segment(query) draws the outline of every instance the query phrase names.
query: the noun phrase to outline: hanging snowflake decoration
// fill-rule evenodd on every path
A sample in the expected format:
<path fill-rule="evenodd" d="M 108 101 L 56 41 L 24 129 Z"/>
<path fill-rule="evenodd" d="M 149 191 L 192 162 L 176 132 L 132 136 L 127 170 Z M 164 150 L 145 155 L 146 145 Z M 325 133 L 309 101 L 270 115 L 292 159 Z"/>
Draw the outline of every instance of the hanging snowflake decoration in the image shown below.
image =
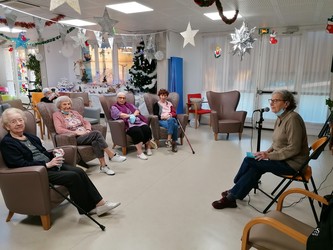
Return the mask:
<path fill-rule="evenodd" d="M 255 30 L 255 27 L 251 29 L 248 28 L 247 23 L 246 25 L 244 21 L 243 24 L 241 28 L 239 29 L 235 28 L 235 33 L 231 34 L 232 41 L 229 43 L 233 44 L 233 55 L 237 54 L 237 55 L 241 56 L 241 60 L 246 52 L 250 54 L 250 51 L 253 47 L 253 43 L 258 39 L 251 37 Z"/>

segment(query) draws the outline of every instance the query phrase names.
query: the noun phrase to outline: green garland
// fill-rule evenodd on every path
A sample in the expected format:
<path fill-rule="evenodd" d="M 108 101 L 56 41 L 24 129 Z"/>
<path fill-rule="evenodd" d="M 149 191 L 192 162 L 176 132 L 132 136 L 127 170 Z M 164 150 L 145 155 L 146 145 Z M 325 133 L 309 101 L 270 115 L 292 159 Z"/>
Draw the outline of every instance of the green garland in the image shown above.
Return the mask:
<path fill-rule="evenodd" d="M 61 37 L 61 35 L 58 35 L 58 36 L 39 42 L 30 42 L 26 43 L 28 46 L 32 46 L 43 45 L 48 43 L 53 42 L 60 39 Z M 11 37 L 9 37 L 6 35 L 2 33 L 0 33 L 0 37 L 1 36 L 7 39 L 8 40 L 13 41 Z M 68 34 L 74 30 L 75 28 L 76 27 L 72 27 L 67 30 L 67 34 Z"/>

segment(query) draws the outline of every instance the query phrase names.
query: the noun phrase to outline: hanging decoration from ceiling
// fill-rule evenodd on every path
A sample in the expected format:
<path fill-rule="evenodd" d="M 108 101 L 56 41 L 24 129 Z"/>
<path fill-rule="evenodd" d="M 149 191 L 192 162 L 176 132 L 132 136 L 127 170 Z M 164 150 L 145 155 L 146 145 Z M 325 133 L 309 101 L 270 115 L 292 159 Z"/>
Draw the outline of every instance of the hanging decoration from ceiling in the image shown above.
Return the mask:
<path fill-rule="evenodd" d="M 222 50 L 221 49 L 219 46 L 217 46 L 214 52 L 214 56 L 215 58 L 219 58 L 221 55 Z"/>
<path fill-rule="evenodd" d="M 333 14 L 331 18 L 328 18 L 326 29 L 327 32 L 331 34 L 333 34 Z"/>
<path fill-rule="evenodd" d="M 154 59 L 154 55 L 156 51 L 155 50 L 155 35 L 151 34 L 148 39 L 147 45 L 144 50 L 144 55 L 145 59 L 147 59 L 149 63 L 150 64 L 151 64 L 153 59 Z"/>
<path fill-rule="evenodd" d="M 230 25 L 230 24 L 234 23 L 237 19 L 237 18 L 239 11 L 240 10 L 235 10 L 235 13 L 233 17 L 229 19 L 223 13 L 223 7 L 220 1 L 221 0 L 194 0 L 196 4 L 197 4 L 201 7 L 206 7 L 210 6 L 215 2 L 217 8 L 220 16 L 223 22 Z"/>
<path fill-rule="evenodd" d="M 15 24 L 14 26 L 28 29 L 32 29 L 36 27 L 35 23 L 33 22 L 15 22 Z M 51 21 L 46 21 L 45 24 L 45 26 L 50 26 L 56 23 L 61 20 L 66 16 L 62 15 L 59 15 L 56 17 L 49 20 Z M 1 18 L 0 16 L 0 24 L 3 24 L 8 25 L 7 22 L 6 18 Z"/>
<path fill-rule="evenodd" d="M 113 36 L 114 34 L 114 27 L 118 22 L 119 21 L 110 18 L 108 12 L 106 8 L 105 8 L 104 12 L 103 17 L 94 17 L 94 18 L 98 23 L 101 27 L 101 32 L 106 33 Z"/>
<path fill-rule="evenodd" d="M 81 14 L 80 6 L 79 4 L 79 0 L 51 0 L 50 5 L 50 11 L 52 11 L 63 4 L 66 3 L 77 12 L 80 14 Z"/>
<path fill-rule="evenodd" d="M 192 30 L 190 22 L 189 21 L 186 31 L 180 33 L 183 37 L 184 39 L 183 48 L 189 43 L 193 45 L 194 46 L 195 46 L 194 37 L 197 33 L 200 30 Z"/>
<path fill-rule="evenodd" d="M 51 42 L 55 42 L 57 40 L 61 38 L 61 36 L 59 34 L 58 36 L 39 42 L 30 42 L 26 43 L 26 45 L 31 46 L 43 45 Z M 10 41 L 14 42 L 16 41 L 14 40 L 18 38 L 13 38 L 9 37 L 2 33 L 0 33 L 0 36 L 5 38 Z M 72 32 L 75 28 L 76 27 L 72 27 L 68 29 L 67 32 L 68 33 Z"/>
<path fill-rule="evenodd" d="M 75 42 L 74 47 L 78 47 L 81 46 L 83 48 L 87 47 L 86 46 L 86 41 L 89 39 L 84 35 L 85 31 L 84 29 L 80 29 L 77 33 L 77 35 L 75 36 L 71 36 L 71 37 Z"/>
<path fill-rule="evenodd" d="M 197 4 L 202 7 L 207 7 L 212 5 L 215 1 L 216 0 L 194 0 L 196 4 Z"/>
<path fill-rule="evenodd" d="M 14 12 L 10 9 L 6 9 L 4 14 L 5 14 L 6 19 L 7 23 L 7 25 L 11 30 L 15 25 L 15 21 L 16 23 L 17 16 L 12 13 Z"/>
<path fill-rule="evenodd" d="M 12 41 L 16 42 L 15 43 L 15 48 L 17 48 L 22 47 L 26 49 L 27 47 L 27 42 L 31 39 L 27 39 L 25 36 L 24 32 L 20 32 L 17 38 L 12 38 Z"/>
<path fill-rule="evenodd" d="M 243 24 L 240 29 L 235 28 L 235 33 L 231 34 L 232 41 L 229 43 L 233 44 L 233 55 L 237 54 L 237 55 L 241 56 L 241 60 L 246 52 L 250 54 L 250 51 L 253 47 L 253 43 L 258 39 L 251 37 L 254 32 L 256 27 L 249 29 L 247 24 L 244 21 Z"/>
<path fill-rule="evenodd" d="M 269 40 L 270 44 L 274 44 L 273 45 L 277 44 L 278 40 L 276 38 L 276 31 L 275 33 L 274 29 L 270 35 L 270 39 Z"/>

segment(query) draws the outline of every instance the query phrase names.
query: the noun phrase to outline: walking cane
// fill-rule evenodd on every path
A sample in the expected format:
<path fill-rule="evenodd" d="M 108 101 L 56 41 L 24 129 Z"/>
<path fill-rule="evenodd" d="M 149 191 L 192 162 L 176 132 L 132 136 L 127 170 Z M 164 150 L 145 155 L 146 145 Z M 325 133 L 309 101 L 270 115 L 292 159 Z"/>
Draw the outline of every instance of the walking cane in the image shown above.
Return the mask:
<path fill-rule="evenodd" d="M 105 231 L 105 226 L 100 224 L 99 222 L 94 219 L 91 215 L 79 206 L 72 200 L 66 196 L 58 190 L 55 187 L 52 183 L 49 183 L 49 186 L 60 195 L 68 201 L 73 205 L 81 212 L 83 213 L 89 218 L 93 221 L 100 227 L 102 231 Z"/>
<path fill-rule="evenodd" d="M 185 132 L 178 118 L 177 119 L 177 120 L 184 135 L 187 141 L 187 142 L 189 145 L 191 149 L 193 154 L 195 154 L 195 152 L 192 147 L 190 142 L 189 141 L 189 140 L 186 134 L 185 133 Z"/>

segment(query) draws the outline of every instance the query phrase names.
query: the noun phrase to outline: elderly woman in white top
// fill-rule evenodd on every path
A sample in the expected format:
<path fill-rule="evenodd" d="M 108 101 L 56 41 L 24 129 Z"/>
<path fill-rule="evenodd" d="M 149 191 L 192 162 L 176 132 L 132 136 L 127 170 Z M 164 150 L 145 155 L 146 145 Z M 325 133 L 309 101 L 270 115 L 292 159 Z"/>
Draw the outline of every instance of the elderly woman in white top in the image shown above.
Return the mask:
<path fill-rule="evenodd" d="M 95 153 L 100 163 L 100 171 L 109 175 L 113 175 L 116 173 L 108 167 L 104 157 L 104 153 L 108 153 L 107 154 L 112 161 L 119 162 L 125 161 L 126 157 L 118 155 L 108 148 L 108 146 L 101 132 L 96 130 L 92 130 L 91 125 L 88 121 L 84 120 L 83 116 L 76 111 L 71 109 L 72 103 L 71 99 L 67 96 L 58 97 L 55 103 L 59 111 L 53 113 L 53 120 L 56 132 L 59 134 L 69 133 L 73 133 L 76 135 L 77 145 L 92 145 Z"/>

